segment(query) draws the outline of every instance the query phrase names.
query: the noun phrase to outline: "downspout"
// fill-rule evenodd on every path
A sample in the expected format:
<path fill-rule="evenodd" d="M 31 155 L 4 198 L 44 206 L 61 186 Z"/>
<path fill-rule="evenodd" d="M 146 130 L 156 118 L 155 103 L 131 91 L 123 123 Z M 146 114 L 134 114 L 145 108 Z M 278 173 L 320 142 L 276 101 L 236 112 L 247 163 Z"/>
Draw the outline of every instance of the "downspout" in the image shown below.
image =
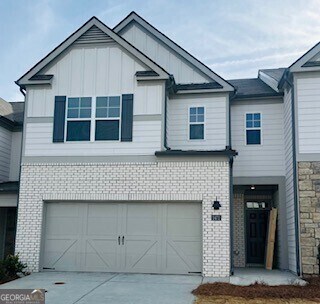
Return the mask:
<path fill-rule="evenodd" d="M 292 142 L 293 164 L 293 173 L 294 181 L 293 179 L 294 195 L 294 211 L 295 225 L 296 251 L 296 261 L 297 275 L 299 276 L 301 275 L 300 262 L 300 256 L 299 233 L 299 217 L 298 194 L 297 171 L 296 145 L 296 136 L 295 113 L 295 107 L 294 96 L 295 98 L 294 90 L 294 86 L 293 82 L 289 78 L 289 70 L 287 70 L 285 80 L 291 89 L 291 112 Z"/>
<path fill-rule="evenodd" d="M 234 186 L 233 183 L 233 160 L 234 162 L 233 156 L 229 156 L 229 183 L 230 205 L 230 275 L 234 275 L 234 258 L 233 254 L 234 250 L 234 219 L 234 199 L 233 190 Z M 236 94 L 236 90 L 231 97 L 231 93 L 229 96 L 229 105 L 228 109 L 229 121 L 229 147 L 228 147 L 231 151 L 232 147 L 231 126 L 231 101 L 235 99 Z"/>
<path fill-rule="evenodd" d="M 167 150 L 171 150 L 171 148 L 167 146 L 167 99 L 169 96 L 169 92 L 174 86 L 174 79 L 172 75 L 171 74 L 168 80 L 167 80 L 165 84 L 164 109 L 164 148 Z"/>

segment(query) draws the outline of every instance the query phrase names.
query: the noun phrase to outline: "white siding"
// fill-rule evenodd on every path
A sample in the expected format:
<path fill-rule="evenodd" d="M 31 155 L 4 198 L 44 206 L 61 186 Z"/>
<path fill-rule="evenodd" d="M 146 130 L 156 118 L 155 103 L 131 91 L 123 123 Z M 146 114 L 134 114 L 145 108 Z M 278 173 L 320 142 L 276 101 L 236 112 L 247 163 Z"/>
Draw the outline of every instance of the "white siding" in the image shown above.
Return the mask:
<path fill-rule="evenodd" d="M 16 207 L 17 205 L 18 199 L 18 195 L 16 194 L 0 194 L 0 207 Z"/>
<path fill-rule="evenodd" d="M 9 180 L 12 181 L 17 181 L 19 180 L 20 166 L 21 148 L 22 140 L 22 132 L 13 132 L 12 135 L 12 146 L 10 162 L 10 169 Z"/>
<path fill-rule="evenodd" d="M 293 164 L 292 137 L 292 126 L 291 103 L 291 90 L 289 91 L 285 91 L 284 102 L 284 136 L 285 158 L 285 165 L 286 187 L 286 203 L 287 217 L 287 221 L 288 255 L 289 269 L 294 272 L 296 272 L 296 251 L 295 246 L 296 242 L 295 233 L 294 203 Z"/>
<path fill-rule="evenodd" d="M 234 177 L 241 177 L 266 176 L 284 176 L 285 172 L 284 163 L 284 152 L 283 117 L 283 104 L 279 103 L 271 104 L 251 103 L 253 104 L 243 104 L 234 102 L 236 103 L 231 106 L 231 112 L 232 146 L 239 154 L 235 159 L 234 166 Z M 246 113 L 261 113 L 262 121 L 262 129 L 261 133 L 262 141 L 262 145 L 246 145 L 246 140 L 245 117 Z"/>
<path fill-rule="evenodd" d="M 27 114 L 28 117 L 52 117 L 54 109 L 54 96 L 58 95 L 77 96 L 111 96 L 132 93 L 134 94 L 134 115 L 155 114 L 161 114 L 163 101 L 162 94 L 163 83 L 159 82 L 138 83 L 135 76 L 136 71 L 142 71 L 149 69 L 130 55 L 120 47 L 115 44 L 110 44 L 102 46 L 72 47 L 69 51 L 49 68 L 43 72 L 54 75 L 52 86 L 38 86 L 28 87 L 27 92 L 27 101 L 28 99 Z"/>
<path fill-rule="evenodd" d="M 176 83 L 199 83 L 208 82 L 208 78 L 205 76 L 198 70 L 190 64 L 173 50 L 167 46 L 154 36 L 148 32 L 140 26 L 136 24 L 132 24 L 122 33 L 119 34 L 137 48 L 162 67 L 168 72 L 174 75 Z"/>
<path fill-rule="evenodd" d="M 4 181 L 8 181 L 9 177 L 10 165 L 11 143 L 12 139 L 12 132 L 2 127 L 0 127 L 0 182 Z"/>
<path fill-rule="evenodd" d="M 167 122 L 168 146 L 172 149 L 195 150 L 214 150 L 225 149 L 227 142 L 227 96 L 204 95 L 202 96 L 196 96 L 185 95 L 168 100 Z M 205 106 L 205 140 L 189 140 L 189 127 L 188 123 L 189 107 L 192 106 Z"/>
<path fill-rule="evenodd" d="M 297 86 L 297 96 L 296 96 L 298 112 L 298 151 L 301 153 L 320 153 L 320 84 L 320 76 L 318 73 L 319 77 L 307 76 L 303 76 L 303 78 L 298 77 L 296 82 Z"/>
<path fill-rule="evenodd" d="M 53 123 L 28 123 L 26 129 L 25 151 L 24 156 L 95 156 L 118 155 L 154 155 L 154 152 L 161 149 L 161 121 L 134 121 L 133 126 L 133 141 L 131 142 L 78 142 L 52 143 Z"/>

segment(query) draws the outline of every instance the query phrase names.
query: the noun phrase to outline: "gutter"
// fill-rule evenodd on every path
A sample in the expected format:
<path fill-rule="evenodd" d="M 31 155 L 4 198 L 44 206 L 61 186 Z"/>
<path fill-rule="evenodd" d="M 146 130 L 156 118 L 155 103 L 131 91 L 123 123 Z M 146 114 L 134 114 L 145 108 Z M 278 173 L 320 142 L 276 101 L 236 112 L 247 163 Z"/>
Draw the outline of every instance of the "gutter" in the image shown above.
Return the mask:
<path fill-rule="evenodd" d="M 294 213 L 295 223 L 296 253 L 296 261 L 297 275 L 299 276 L 301 275 L 300 258 L 300 252 L 299 219 L 299 215 L 298 194 L 297 171 L 296 145 L 296 135 L 295 112 L 295 107 L 294 96 L 295 98 L 294 90 L 294 86 L 293 82 L 289 78 L 289 74 L 290 72 L 289 69 L 285 72 L 285 76 L 283 82 L 287 83 L 291 89 L 291 119 L 292 137 L 292 141 L 293 163 L 293 172 L 294 202 Z"/>

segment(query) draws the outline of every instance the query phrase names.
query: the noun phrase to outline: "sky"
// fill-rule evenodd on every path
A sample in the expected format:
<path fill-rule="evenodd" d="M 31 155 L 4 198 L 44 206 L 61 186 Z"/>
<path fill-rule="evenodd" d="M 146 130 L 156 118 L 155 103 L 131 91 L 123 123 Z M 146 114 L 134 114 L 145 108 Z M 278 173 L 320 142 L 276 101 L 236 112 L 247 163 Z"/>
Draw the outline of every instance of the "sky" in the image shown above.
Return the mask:
<path fill-rule="evenodd" d="M 320 0 L 203 0 L 199 1 L 183 0 L 0 0 L 0 96 L 8 101 L 24 100 L 15 81 L 91 17 L 95 16 L 112 28 L 131 12 L 135 11 L 154 26 L 211 68 L 223 78 L 228 79 L 257 77 L 258 69 L 269 68 L 287 67 L 314 45 L 320 41 Z"/>

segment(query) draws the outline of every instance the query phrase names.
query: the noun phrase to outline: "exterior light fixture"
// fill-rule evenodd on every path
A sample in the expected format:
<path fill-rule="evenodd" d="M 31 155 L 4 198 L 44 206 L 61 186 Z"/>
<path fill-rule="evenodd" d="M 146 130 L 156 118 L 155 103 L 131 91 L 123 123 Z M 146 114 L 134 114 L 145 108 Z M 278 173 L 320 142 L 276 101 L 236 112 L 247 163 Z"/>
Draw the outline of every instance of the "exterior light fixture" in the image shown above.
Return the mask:
<path fill-rule="evenodd" d="M 213 203 L 212 206 L 214 209 L 215 210 L 219 210 L 221 206 L 220 202 L 217 200 L 217 197 L 216 199 Z"/>
<path fill-rule="evenodd" d="M 250 190 L 255 190 L 255 186 L 253 185 L 252 184 L 250 188 L 252 189 Z"/>

